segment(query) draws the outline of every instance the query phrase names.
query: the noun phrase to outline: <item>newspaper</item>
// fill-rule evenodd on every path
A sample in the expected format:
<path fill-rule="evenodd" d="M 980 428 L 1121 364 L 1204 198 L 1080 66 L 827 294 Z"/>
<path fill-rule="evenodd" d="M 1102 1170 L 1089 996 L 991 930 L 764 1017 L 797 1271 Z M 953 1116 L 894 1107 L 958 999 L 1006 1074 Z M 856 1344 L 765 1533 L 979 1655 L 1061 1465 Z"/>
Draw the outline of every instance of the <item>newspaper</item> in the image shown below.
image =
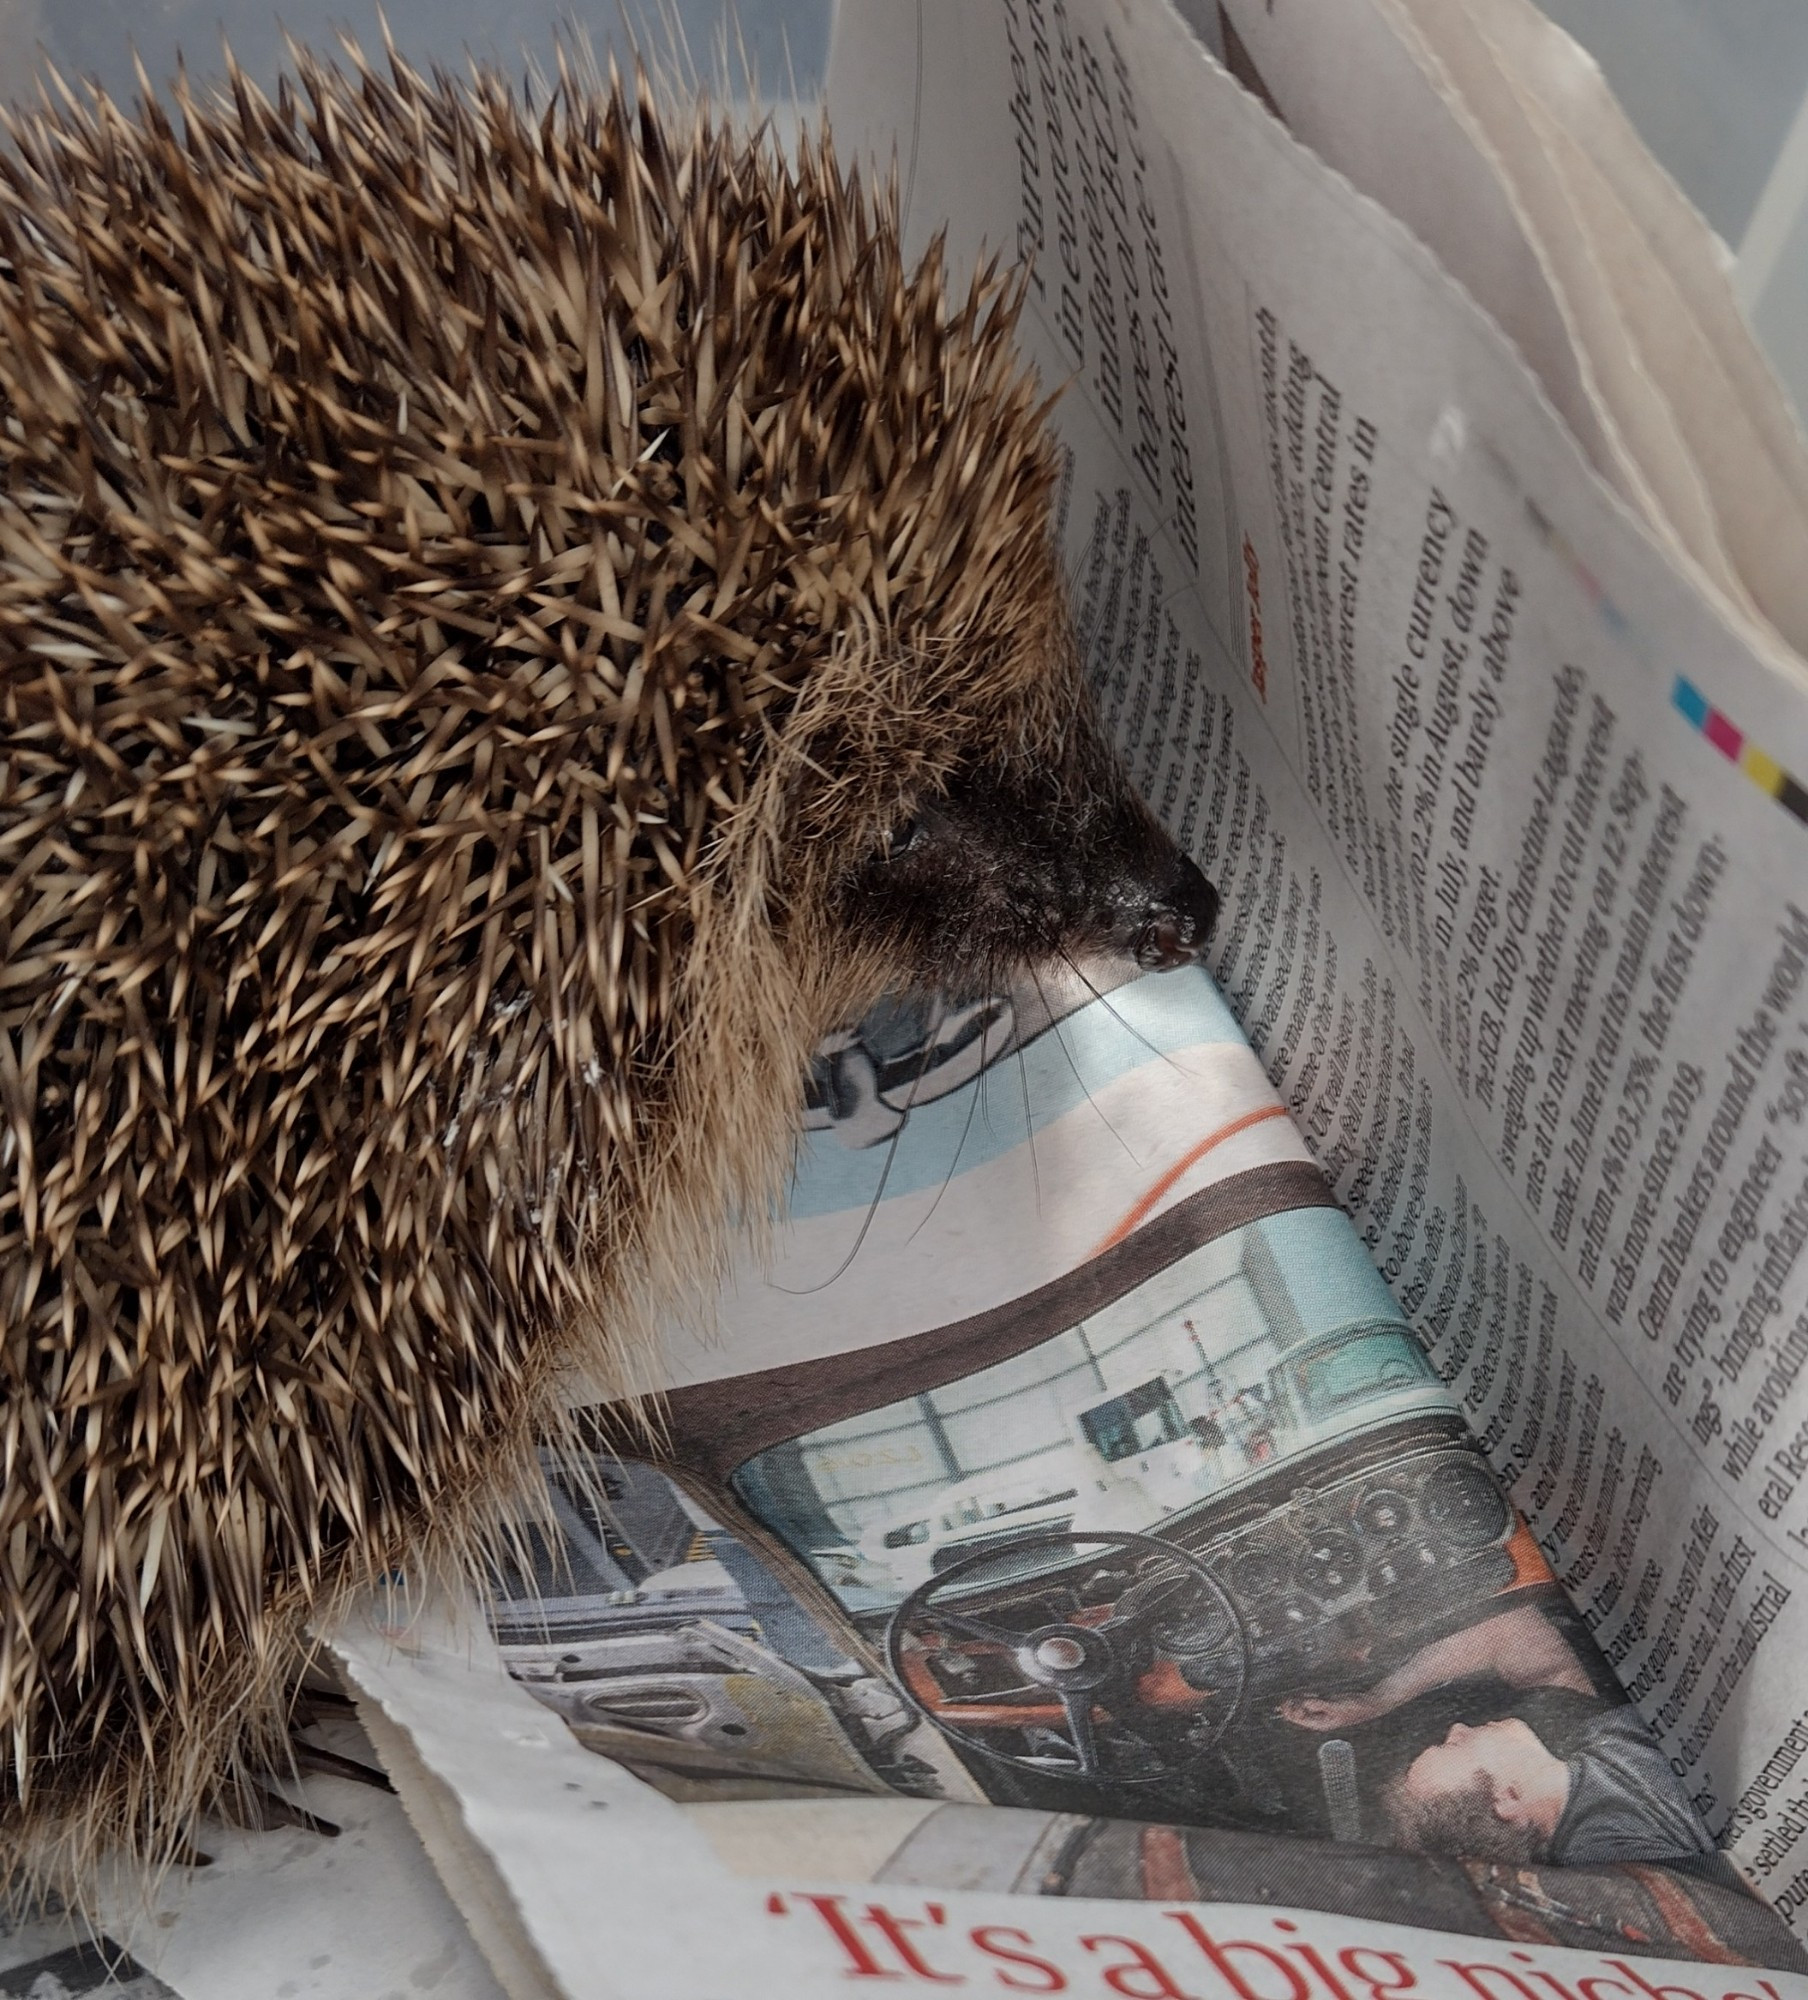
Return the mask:
<path fill-rule="evenodd" d="M 665 1456 L 553 1479 L 561 1534 L 482 1621 L 403 1593 L 335 1641 L 366 1700 L 458 1808 L 421 1831 L 438 1859 L 502 1884 L 554 1991 L 808 1994 L 870 1984 L 1336 2000 L 1418 1991 L 1488 1995 L 1799 1993 L 1808 1923 L 1808 1694 L 1801 1682 L 1808 1534 L 1808 895 L 1808 719 L 1799 692 L 1801 443 L 1754 353 L 1735 339 L 1706 243 L 1568 52 L 1506 0 L 1227 0 L 1211 24 L 1239 83 L 1174 12 L 1144 0 L 843 0 L 829 98 L 841 151 L 895 158 L 912 236 L 946 227 L 954 265 L 1000 245 L 1032 268 L 1026 344 L 1063 396 L 1063 524 L 1090 677 L 1138 782 L 1225 896 L 1212 969 L 1093 992 L 1045 983 L 957 1012 L 899 1003 L 822 1052 L 809 1146 L 777 1265 L 742 1272 L 713 1343 L 673 1329 Z M 1534 1760 L 1482 1788 L 1490 1813 L 1454 1832 L 1483 1738 Z"/>
<path fill-rule="evenodd" d="M 478 1886 L 448 1881 L 436 1868 L 381 1774 L 384 1760 L 350 1714 L 334 1712 L 309 1723 L 296 1742 L 320 1767 L 271 1787 L 259 1809 L 263 1826 L 203 1824 L 182 1858 L 149 1882 L 122 1867 L 98 1886 L 99 1901 L 80 1918 L 44 1912 L 27 1921 L 0 1922 L 0 2000 L 292 2000 L 369 2000 L 394 1994 L 431 1995 L 433 2000 L 499 2000 L 503 1990 L 490 1968 L 501 1950 L 495 1925 L 480 1950 L 471 1932 L 486 1908 Z"/>

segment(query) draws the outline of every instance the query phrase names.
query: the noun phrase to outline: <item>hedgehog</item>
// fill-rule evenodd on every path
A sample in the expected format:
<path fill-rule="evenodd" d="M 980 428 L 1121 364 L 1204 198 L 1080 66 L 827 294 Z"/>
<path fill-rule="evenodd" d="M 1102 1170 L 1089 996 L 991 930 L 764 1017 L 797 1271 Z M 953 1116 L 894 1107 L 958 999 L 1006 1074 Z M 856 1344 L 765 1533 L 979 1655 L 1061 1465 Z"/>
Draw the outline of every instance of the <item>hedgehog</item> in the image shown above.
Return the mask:
<path fill-rule="evenodd" d="M 1023 282 L 990 266 L 955 286 L 941 245 L 907 258 L 892 189 L 839 167 L 826 131 L 791 146 L 618 77 L 561 80 L 538 98 L 482 68 L 458 79 L 348 52 L 263 93 L 230 65 L 217 93 L 61 94 L 12 117 L 0 175 L 0 1300 L 0 1873 L 68 1893 L 104 1851 L 157 1858 L 276 1756 L 312 1624 L 398 1563 L 477 1561 L 575 1395 L 633 1408 L 652 1391 L 656 1329 L 707 1310 L 733 1248 L 781 1198 L 799 1134 L 810 1050 L 888 991 L 991 991 L 1020 968 L 1115 951 L 1157 969 L 1200 957 L 1216 898 L 1128 786 L 1088 702 L 1053 532 L 1058 451 L 1017 337 Z"/>

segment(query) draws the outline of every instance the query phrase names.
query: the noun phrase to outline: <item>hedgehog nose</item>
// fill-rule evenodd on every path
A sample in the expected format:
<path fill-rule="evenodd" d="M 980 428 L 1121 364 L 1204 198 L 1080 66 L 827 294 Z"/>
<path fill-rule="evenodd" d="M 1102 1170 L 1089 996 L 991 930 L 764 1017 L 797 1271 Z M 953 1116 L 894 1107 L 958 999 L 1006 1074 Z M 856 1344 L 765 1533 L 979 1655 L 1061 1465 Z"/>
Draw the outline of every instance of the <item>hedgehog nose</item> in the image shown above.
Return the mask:
<path fill-rule="evenodd" d="M 1166 879 L 1143 913 L 1130 947 L 1136 962 L 1148 970 L 1168 970 L 1199 961 L 1217 915 L 1219 896 L 1195 864 L 1183 857 L 1176 857 Z"/>

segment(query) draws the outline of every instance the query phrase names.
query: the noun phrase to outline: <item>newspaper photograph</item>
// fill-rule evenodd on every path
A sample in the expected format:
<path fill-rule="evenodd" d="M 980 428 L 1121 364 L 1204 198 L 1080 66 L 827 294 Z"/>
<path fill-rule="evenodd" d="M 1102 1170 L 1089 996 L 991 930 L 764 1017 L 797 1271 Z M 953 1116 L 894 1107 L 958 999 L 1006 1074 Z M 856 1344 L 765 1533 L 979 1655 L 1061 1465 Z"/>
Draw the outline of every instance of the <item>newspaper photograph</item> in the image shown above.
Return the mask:
<path fill-rule="evenodd" d="M 1473 1864 L 1467 1903 L 1486 1913 L 1497 1875 L 1523 1884 L 1588 1868 L 1591 1920 L 1603 1938 L 1652 1929 L 1652 1881 L 1711 1935 L 1796 1952 L 1722 1859 L 1314 1169 L 1286 1160 L 1222 1172 L 1150 1220 L 1177 1158 L 1205 1173 L 1248 1106 L 1188 1147 L 1170 1135 L 1176 1110 L 1206 1111 L 1237 1048 L 1203 974 L 1148 976 L 1071 1009 L 988 1004 L 973 1022 L 890 1008 L 822 1051 L 811 1096 L 823 1108 L 796 1180 L 796 1233 L 765 1287 L 781 1318 L 805 1271 L 856 1230 L 863 1252 L 828 1290 L 863 1345 L 675 1391 L 664 1416 L 672 1473 L 619 1459 L 549 1472 L 560 1535 L 491 1605 L 490 1626 L 506 1670 L 577 1738 L 683 1804 L 888 1794 L 961 1806 L 953 1823 L 910 1827 L 912 1879 L 929 1881 L 937 1835 L 963 1850 L 974 1797 L 1092 1830 L 1115 1820 L 1189 1830 L 1320 1842 L 1319 1894 L 1359 1909 L 1376 1849 Z M 1072 1158 L 1071 1120 L 1111 1139 L 1124 1214 L 1075 1269 L 1040 1285 L 974 1267 L 963 1278 L 1008 1302 L 926 1327 L 905 1267 L 936 1271 L 977 1212 L 1007 1214 L 1006 1186 L 1028 1193 L 1041 1148 Z M 1043 1855 L 1036 1893 L 1078 1878 Z M 1336 1842 L 1365 1849 L 1340 1894 Z M 1162 1096 L 1138 1100 L 1131 1078 L 1164 1072 Z M 926 1168 L 940 1160 L 934 1203 L 920 1214 Z"/>
<path fill-rule="evenodd" d="M 1286 1118 L 1260 1118 L 1222 1002 L 1203 973 L 1180 972 L 951 1014 L 889 1007 L 820 1052 L 796 1208 L 772 1270 L 724 1305 L 765 1331 L 767 1368 L 713 1374 L 746 1351 L 738 1331 L 697 1348 L 663 1412 L 660 1459 L 547 1460 L 551 1515 L 523 1529 L 531 1560 L 504 1571 L 485 1615 L 494 1661 L 567 1743 L 641 1782 L 638 1810 L 679 1809 L 713 1868 L 757 1885 L 798 1879 L 1059 1901 L 1272 1903 L 1347 1918 L 1395 1917 L 1463 1936 L 1808 1972 L 1802 1951 L 1723 1857 L 1591 1638 Z M 1035 1200 L 1035 1175 L 1087 1160 L 1026 1278 L 999 1248 L 948 1271 L 954 1249 Z M 424 1640 L 404 1599 L 384 1614 L 381 1646 L 346 1653 L 353 1678 L 378 1702 Z M 789 1307 L 830 1257 L 842 1341 L 808 1348 Z M 502 1678 L 474 1671 L 470 1634 L 436 1650 L 503 1738 Z M 891 1961 L 840 1907 L 805 1900 L 816 1917 L 875 1978 Z M 621 1800 L 585 1842 L 600 1869 L 628 1831 Z M 503 1867 L 545 1863 L 515 1825 Z M 468 1820 L 483 1777 L 458 1781 Z M 1237 1140 L 1280 1156 L 1243 1164 Z"/>

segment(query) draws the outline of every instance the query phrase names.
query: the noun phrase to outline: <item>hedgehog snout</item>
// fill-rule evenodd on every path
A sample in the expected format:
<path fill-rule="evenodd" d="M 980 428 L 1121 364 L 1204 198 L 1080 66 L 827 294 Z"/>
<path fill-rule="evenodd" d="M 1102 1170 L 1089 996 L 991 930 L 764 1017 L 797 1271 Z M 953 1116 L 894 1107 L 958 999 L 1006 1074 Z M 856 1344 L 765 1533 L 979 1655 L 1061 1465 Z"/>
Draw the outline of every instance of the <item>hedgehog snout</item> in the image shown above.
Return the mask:
<path fill-rule="evenodd" d="M 1164 877 L 1142 909 L 1129 911 L 1123 944 L 1137 963 L 1147 970 L 1168 970 L 1199 962 L 1216 919 L 1219 898 L 1197 865 L 1184 856 L 1174 855 Z"/>

